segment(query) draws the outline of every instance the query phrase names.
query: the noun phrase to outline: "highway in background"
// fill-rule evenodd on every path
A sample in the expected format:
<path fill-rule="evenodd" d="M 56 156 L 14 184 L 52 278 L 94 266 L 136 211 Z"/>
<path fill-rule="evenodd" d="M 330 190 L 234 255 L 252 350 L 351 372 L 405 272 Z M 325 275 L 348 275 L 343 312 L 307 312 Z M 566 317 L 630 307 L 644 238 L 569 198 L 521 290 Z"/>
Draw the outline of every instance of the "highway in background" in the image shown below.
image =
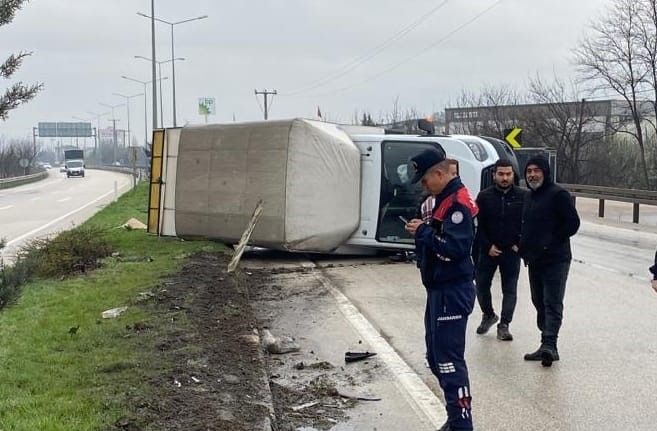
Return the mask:
<path fill-rule="evenodd" d="M 79 225 L 132 186 L 132 180 L 129 175 L 99 170 L 87 170 L 85 178 L 68 178 L 57 169 L 51 169 L 47 179 L 34 183 L 8 189 L 0 190 L 0 236 L 6 243 L 6 247 L 1 251 L 4 261 L 11 261 L 18 247 L 31 239 L 46 236 Z"/>

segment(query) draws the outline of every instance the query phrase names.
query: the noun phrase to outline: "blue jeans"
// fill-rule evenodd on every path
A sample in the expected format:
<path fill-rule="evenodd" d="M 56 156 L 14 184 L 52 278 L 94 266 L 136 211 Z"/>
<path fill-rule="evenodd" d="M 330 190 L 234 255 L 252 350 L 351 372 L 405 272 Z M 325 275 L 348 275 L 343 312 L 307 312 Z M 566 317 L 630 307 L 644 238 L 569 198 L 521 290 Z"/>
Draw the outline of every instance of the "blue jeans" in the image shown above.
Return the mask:
<path fill-rule="evenodd" d="M 486 315 L 491 315 L 495 312 L 492 303 L 491 286 L 494 275 L 498 267 L 500 272 L 502 292 L 503 296 L 501 314 L 501 323 L 509 324 L 512 320 L 517 300 L 517 285 L 520 267 L 520 259 L 519 255 L 511 250 L 507 250 L 497 257 L 492 257 L 485 253 L 480 253 L 476 269 L 476 280 L 477 298 L 482 312 Z"/>
<path fill-rule="evenodd" d="M 529 278 L 532 302 L 537 312 L 537 325 L 542 334 L 541 341 L 545 345 L 556 349 L 558 334 L 562 323 L 563 315 L 563 302 L 565 294 L 566 283 L 570 265 L 570 261 L 565 262 L 551 263 L 547 264 L 537 263 L 529 264 Z"/>

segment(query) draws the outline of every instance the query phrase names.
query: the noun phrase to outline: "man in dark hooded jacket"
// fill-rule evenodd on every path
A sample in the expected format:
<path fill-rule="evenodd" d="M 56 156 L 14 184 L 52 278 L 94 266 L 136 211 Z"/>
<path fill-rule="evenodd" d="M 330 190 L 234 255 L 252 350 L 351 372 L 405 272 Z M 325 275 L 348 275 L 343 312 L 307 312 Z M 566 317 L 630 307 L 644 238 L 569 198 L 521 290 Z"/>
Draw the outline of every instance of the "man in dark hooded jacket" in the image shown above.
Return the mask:
<path fill-rule="evenodd" d="M 557 340 L 563 317 L 563 302 L 570 263 L 572 256 L 569 238 L 576 233 L 580 225 L 580 220 L 569 192 L 554 183 L 551 178 L 548 160 L 540 156 L 529 159 L 525 168 L 525 178 L 530 192 L 526 198 L 523 207 L 521 235 L 519 253 L 528 266 L 531 298 L 537 312 L 537 324 L 541 334 L 541 345 L 535 352 L 526 354 L 523 359 L 530 361 L 542 361 L 542 366 L 551 366 L 553 361 L 559 360 Z"/>

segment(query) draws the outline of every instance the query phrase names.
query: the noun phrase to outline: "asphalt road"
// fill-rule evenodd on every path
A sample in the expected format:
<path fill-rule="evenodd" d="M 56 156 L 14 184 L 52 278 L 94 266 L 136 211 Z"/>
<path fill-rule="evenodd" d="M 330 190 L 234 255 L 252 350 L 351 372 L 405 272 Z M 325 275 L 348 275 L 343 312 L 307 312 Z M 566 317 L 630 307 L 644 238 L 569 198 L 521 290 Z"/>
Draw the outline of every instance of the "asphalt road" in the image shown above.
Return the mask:
<path fill-rule="evenodd" d="M 56 169 L 50 169 L 48 178 L 39 182 L 0 191 L 0 237 L 6 241 L 6 247 L 1 251 L 4 262 L 11 261 L 18 247 L 31 239 L 46 236 L 81 223 L 131 187 L 132 181 L 130 176 L 113 172 L 94 170 L 87 170 L 85 178 L 68 178 Z"/>
<path fill-rule="evenodd" d="M 511 343 L 496 340 L 494 329 L 484 336 L 474 334 L 481 315 L 477 305 L 468 326 L 467 354 L 473 397 L 473 413 L 476 429 L 489 431 L 516 430 L 532 431 L 555 430 L 654 430 L 657 417 L 655 391 L 657 387 L 657 296 L 649 285 L 648 271 L 657 245 L 657 234 L 605 225 L 587 221 L 573 241 L 574 260 L 571 267 L 565 302 L 564 320 L 559 343 L 561 360 L 549 368 L 522 359 L 524 353 L 535 350 L 539 344 L 539 333 L 535 325 L 535 311 L 531 304 L 526 270 L 522 268 L 518 290 L 518 302 L 511 330 L 515 338 Z M 436 394 L 441 394 L 434 378 L 424 364 L 423 315 L 425 296 L 417 270 L 413 264 L 347 266 L 339 267 L 329 265 L 353 263 L 343 259 L 323 259 L 319 262 L 327 275 Z M 501 302 L 498 277 L 494 285 L 494 303 L 498 313 Z"/>

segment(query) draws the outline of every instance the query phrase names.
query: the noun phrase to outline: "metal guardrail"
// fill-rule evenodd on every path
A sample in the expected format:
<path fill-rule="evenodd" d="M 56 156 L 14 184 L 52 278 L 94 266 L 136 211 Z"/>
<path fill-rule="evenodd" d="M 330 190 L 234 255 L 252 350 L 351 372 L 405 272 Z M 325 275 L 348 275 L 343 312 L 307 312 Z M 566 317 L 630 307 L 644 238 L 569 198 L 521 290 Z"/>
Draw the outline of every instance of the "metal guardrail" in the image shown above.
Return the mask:
<path fill-rule="evenodd" d="M 571 193 L 575 197 L 581 197 L 597 199 L 599 200 L 598 216 L 603 218 L 605 210 L 605 200 L 633 203 L 633 223 L 639 223 L 639 212 L 640 204 L 647 205 L 657 206 L 657 191 L 630 189 L 625 189 L 599 186 L 559 184 Z"/>
<path fill-rule="evenodd" d="M 36 174 L 33 174 L 20 177 L 16 177 L 0 179 L 0 189 L 4 189 L 18 186 L 38 181 L 44 179 L 48 176 L 48 172 L 44 171 Z"/>

